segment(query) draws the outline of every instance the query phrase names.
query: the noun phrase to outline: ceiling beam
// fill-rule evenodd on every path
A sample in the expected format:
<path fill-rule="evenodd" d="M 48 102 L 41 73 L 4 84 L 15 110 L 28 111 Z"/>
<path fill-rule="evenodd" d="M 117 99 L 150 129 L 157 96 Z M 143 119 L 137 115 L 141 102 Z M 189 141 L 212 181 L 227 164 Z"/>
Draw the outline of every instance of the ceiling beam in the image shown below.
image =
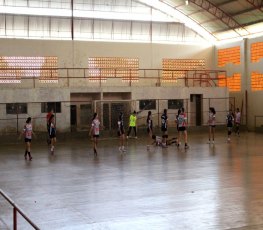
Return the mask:
<path fill-rule="evenodd" d="M 251 22 L 244 24 L 244 26 L 248 26 L 259 23 L 263 22 L 262 18 L 261 20 L 259 20 Z M 213 31 L 213 33 L 217 33 L 229 31 L 227 29 L 225 30 L 221 30 Z M 237 27 L 236 29 L 238 29 Z"/>
<path fill-rule="evenodd" d="M 188 1 L 202 8 L 211 14 L 222 22 L 230 28 L 228 29 L 232 29 L 233 30 L 239 28 L 246 30 L 242 25 L 238 23 L 235 19 L 225 12 L 218 7 L 207 0 L 190 0 Z"/>
<path fill-rule="evenodd" d="M 239 1 L 237 0 L 227 0 L 227 1 L 220 3 L 216 4 L 217 7 L 221 7 L 221 6 L 231 3 Z"/>
<path fill-rule="evenodd" d="M 263 0 L 246 0 L 247 2 L 254 6 L 254 8 L 260 10 L 262 13 L 263 11 L 262 9 L 263 5 Z"/>

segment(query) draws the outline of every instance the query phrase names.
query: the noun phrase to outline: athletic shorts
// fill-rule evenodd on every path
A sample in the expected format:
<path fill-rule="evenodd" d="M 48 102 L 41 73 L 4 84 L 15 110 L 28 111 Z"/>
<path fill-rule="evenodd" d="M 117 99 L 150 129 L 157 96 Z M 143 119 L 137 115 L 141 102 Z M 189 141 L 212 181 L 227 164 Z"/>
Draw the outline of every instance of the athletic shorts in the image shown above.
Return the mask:
<path fill-rule="evenodd" d="M 186 127 L 178 127 L 178 131 L 185 131 L 186 129 Z"/>
<path fill-rule="evenodd" d="M 217 126 L 213 125 L 209 125 L 210 127 L 215 128 Z"/>
<path fill-rule="evenodd" d="M 51 135 L 49 135 L 50 139 L 57 137 L 56 136 L 56 134 L 55 133 L 51 133 Z"/>
<path fill-rule="evenodd" d="M 161 129 L 162 132 L 166 132 L 167 130 L 167 128 L 163 127 Z"/>
<path fill-rule="evenodd" d="M 27 138 L 25 138 L 25 142 L 31 142 L 31 139 Z"/>
<path fill-rule="evenodd" d="M 124 134 L 125 134 L 124 130 L 122 129 L 118 131 L 117 134 L 119 136 L 123 135 Z"/>
<path fill-rule="evenodd" d="M 150 132 L 152 132 L 152 128 L 149 128 L 148 126 L 147 131 L 148 135 Z"/>
<path fill-rule="evenodd" d="M 94 138 L 99 138 L 99 135 L 93 135 Z"/>

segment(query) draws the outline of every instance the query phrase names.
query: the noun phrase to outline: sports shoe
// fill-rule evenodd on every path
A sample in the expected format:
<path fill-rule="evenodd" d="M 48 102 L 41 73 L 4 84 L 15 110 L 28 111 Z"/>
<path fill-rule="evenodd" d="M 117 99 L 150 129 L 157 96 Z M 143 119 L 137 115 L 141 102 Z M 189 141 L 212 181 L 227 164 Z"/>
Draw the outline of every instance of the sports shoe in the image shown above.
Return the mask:
<path fill-rule="evenodd" d="M 185 144 L 185 149 L 188 149 L 189 147 L 189 145 Z"/>
<path fill-rule="evenodd" d="M 129 139 L 129 136 L 126 136 L 127 139 Z"/>
<path fill-rule="evenodd" d="M 230 142 L 230 138 L 228 138 L 227 141 Z"/>
<path fill-rule="evenodd" d="M 214 140 L 213 139 L 212 144 L 215 144 Z"/>
<path fill-rule="evenodd" d="M 181 143 L 179 143 L 181 142 L 177 143 L 177 148 L 179 148 Z"/>
<path fill-rule="evenodd" d="M 122 151 L 122 147 L 120 145 L 119 150 L 120 151 Z"/>
<path fill-rule="evenodd" d="M 135 136 L 135 140 L 136 139 L 139 137 Z"/>

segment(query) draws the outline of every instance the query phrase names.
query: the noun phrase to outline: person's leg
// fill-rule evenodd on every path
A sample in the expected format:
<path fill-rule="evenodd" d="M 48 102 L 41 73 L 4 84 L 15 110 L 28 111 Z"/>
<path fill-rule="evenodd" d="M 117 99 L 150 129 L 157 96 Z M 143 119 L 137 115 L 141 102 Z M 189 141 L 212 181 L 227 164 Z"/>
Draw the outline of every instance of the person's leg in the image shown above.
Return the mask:
<path fill-rule="evenodd" d="M 129 125 L 128 134 L 127 132 L 127 137 L 129 137 L 132 127 L 130 126 Z"/>
<path fill-rule="evenodd" d="M 30 162 L 32 160 L 31 151 L 31 143 L 29 140 L 27 143 L 27 151 L 29 158 Z"/>
<path fill-rule="evenodd" d="M 210 124 L 209 129 L 209 144 L 211 140 L 212 127 Z"/>
<path fill-rule="evenodd" d="M 214 144 L 214 137 L 215 131 L 215 127 L 211 127 L 212 133 L 212 140 Z"/>
<path fill-rule="evenodd" d="M 167 131 L 165 131 L 163 132 L 162 141 L 162 146 L 166 146 L 166 142 L 167 140 L 166 135 L 167 137 Z"/>
<path fill-rule="evenodd" d="M 230 141 L 231 131 L 232 133 L 232 128 L 230 127 L 228 127 L 228 141 Z"/>
<path fill-rule="evenodd" d="M 135 136 L 136 139 L 137 137 L 137 129 L 135 125 L 133 128 Z"/>
<path fill-rule="evenodd" d="M 239 128 L 240 130 L 240 126 L 238 122 L 236 125 L 236 132 L 238 135 L 239 137 L 240 132 Z"/>
<path fill-rule="evenodd" d="M 56 137 L 51 137 L 51 152 L 53 155 L 55 146 L 56 141 Z"/>
<path fill-rule="evenodd" d="M 97 156 L 97 150 L 98 138 L 96 137 L 94 137 L 94 146 L 93 144 L 94 150 L 94 155 Z"/>
<path fill-rule="evenodd" d="M 123 132 L 122 137 L 122 151 L 124 151 L 125 153 L 126 150 L 124 146 L 125 140 L 125 134 Z"/>
<path fill-rule="evenodd" d="M 184 130 L 184 138 L 185 144 L 185 148 L 188 148 L 188 135 L 187 130 Z"/>
<path fill-rule="evenodd" d="M 149 141 L 148 139 L 147 150 L 151 149 L 150 148 L 150 146 L 152 142 L 152 129 L 148 128 L 148 137 Z"/>
<path fill-rule="evenodd" d="M 27 142 L 25 142 L 25 152 L 24 157 L 26 161 L 27 159 L 27 155 L 28 151 Z"/>
<path fill-rule="evenodd" d="M 182 131 L 178 130 L 178 141 L 177 146 L 179 147 L 180 146 L 181 138 L 181 132 Z"/>

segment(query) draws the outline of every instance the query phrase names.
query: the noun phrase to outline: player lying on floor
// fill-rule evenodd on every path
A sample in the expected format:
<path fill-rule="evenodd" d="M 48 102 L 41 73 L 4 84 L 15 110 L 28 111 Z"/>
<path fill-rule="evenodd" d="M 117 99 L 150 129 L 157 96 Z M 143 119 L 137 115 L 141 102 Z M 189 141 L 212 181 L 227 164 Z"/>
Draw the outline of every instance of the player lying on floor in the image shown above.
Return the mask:
<path fill-rule="evenodd" d="M 153 145 L 155 144 L 157 146 L 165 146 L 175 144 L 177 145 L 178 139 L 179 138 L 175 137 L 170 139 L 168 139 L 168 135 L 164 135 L 163 137 L 154 135 L 152 135 L 152 139 L 155 141 L 151 144 Z M 162 143 L 162 139 L 165 138 L 166 138 L 166 143 Z"/>

